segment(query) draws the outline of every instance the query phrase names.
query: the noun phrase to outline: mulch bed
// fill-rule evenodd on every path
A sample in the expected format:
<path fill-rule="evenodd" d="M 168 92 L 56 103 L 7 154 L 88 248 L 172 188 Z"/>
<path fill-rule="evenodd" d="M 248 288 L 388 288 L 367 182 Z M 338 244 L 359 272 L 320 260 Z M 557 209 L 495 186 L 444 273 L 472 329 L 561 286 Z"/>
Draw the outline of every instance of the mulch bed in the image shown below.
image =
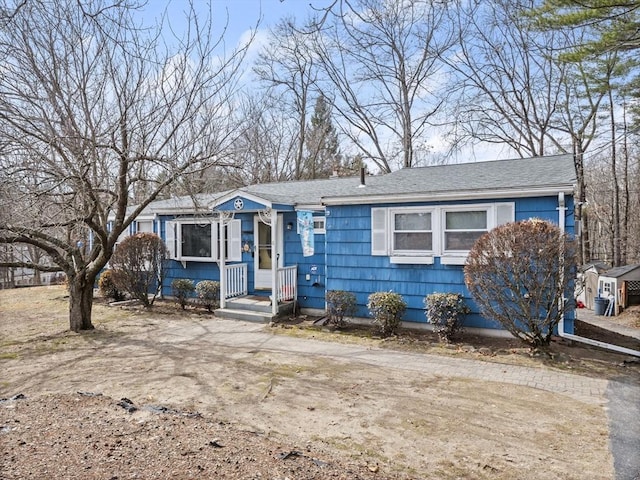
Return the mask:
<path fill-rule="evenodd" d="M 575 334 L 587 338 L 631 349 L 640 351 L 640 340 L 635 338 L 616 333 L 579 320 L 575 320 Z"/>

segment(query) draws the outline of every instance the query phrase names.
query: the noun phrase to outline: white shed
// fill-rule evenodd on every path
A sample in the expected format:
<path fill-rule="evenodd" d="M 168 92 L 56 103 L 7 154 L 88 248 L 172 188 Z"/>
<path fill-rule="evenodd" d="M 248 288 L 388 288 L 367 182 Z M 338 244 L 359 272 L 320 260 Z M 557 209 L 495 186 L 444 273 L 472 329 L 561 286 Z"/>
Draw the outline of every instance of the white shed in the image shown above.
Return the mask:
<path fill-rule="evenodd" d="M 600 274 L 611 268 L 610 265 L 595 260 L 594 262 L 584 265 L 579 269 L 576 280 L 576 300 L 582 302 L 587 309 L 594 310 L 594 300 L 598 295 L 598 282 Z"/>
<path fill-rule="evenodd" d="M 615 297 L 615 302 L 614 315 L 620 313 L 622 309 L 632 305 L 640 305 L 640 264 L 612 268 L 599 275 L 598 292 L 601 297 L 608 297 L 612 295 Z"/>

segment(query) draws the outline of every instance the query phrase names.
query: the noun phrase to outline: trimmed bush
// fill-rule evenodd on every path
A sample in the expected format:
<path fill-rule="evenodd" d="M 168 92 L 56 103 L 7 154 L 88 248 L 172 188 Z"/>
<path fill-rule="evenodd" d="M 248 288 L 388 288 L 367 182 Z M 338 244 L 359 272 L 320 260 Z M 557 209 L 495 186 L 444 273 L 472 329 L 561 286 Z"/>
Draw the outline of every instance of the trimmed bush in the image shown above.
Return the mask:
<path fill-rule="evenodd" d="M 176 300 L 184 311 L 189 299 L 192 296 L 195 289 L 194 282 L 189 279 L 174 279 L 171 284 L 172 293 Z"/>
<path fill-rule="evenodd" d="M 353 293 L 341 290 L 331 290 L 326 292 L 327 311 L 329 318 L 327 324 L 339 328 L 344 327 L 346 324 L 345 317 L 349 317 L 354 315 L 356 311 L 356 298 Z"/>
<path fill-rule="evenodd" d="M 573 296 L 572 282 L 576 258 L 576 243 L 555 224 L 541 219 L 532 219 L 500 226 L 483 235 L 477 240 L 469 254 L 464 270 L 466 285 L 484 317 L 498 322 L 514 336 L 534 348 L 548 346 L 554 330 L 564 315 L 574 307 Z"/>
<path fill-rule="evenodd" d="M 121 301 L 125 299 L 124 293 L 117 288 L 115 283 L 113 279 L 113 270 L 104 270 L 100 275 L 98 283 L 99 292 L 103 297 L 111 299 L 115 301 Z"/>
<path fill-rule="evenodd" d="M 432 324 L 441 341 L 449 343 L 456 334 L 462 330 L 462 321 L 465 315 L 470 313 L 470 309 L 466 306 L 462 295 L 455 293 L 433 293 L 425 297 L 426 314 L 428 322 Z"/>
<path fill-rule="evenodd" d="M 395 334 L 400 324 L 403 315 L 406 310 L 406 303 L 400 294 L 392 292 L 377 292 L 372 294 L 368 298 L 368 302 L 367 306 L 374 319 L 374 324 L 383 337 L 387 337 Z"/>
<path fill-rule="evenodd" d="M 219 305 L 220 283 L 216 281 L 206 280 L 202 280 L 195 285 L 195 290 L 199 303 L 205 307 L 210 312 Z"/>

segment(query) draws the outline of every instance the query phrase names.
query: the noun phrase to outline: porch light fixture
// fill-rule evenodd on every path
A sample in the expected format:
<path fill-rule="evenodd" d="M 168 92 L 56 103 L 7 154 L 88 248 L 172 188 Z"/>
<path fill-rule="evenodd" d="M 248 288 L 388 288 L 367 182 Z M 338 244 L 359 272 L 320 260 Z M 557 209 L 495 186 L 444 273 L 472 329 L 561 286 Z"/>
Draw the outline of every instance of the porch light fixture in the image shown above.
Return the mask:
<path fill-rule="evenodd" d="M 293 227 L 293 223 L 292 222 L 288 222 L 287 225 L 287 230 L 292 230 Z"/>

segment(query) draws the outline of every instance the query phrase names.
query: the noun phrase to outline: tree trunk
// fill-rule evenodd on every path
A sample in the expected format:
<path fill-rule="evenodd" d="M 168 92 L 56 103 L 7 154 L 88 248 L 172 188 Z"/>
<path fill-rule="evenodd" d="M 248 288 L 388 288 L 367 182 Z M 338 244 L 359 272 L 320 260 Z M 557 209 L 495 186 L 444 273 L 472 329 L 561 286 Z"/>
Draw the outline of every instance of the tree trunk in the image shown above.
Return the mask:
<path fill-rule="evenodd" d="M 85 275 L 80 274 L 75 276 L 69 276 L 69 293 L 70 297 L 69 304 L 69 311 L 70 329 L 75 332 L 79 332 L 83 330 L 92 330 L 94 327 L 91 322 L 91 318 L 93 299 L 93 279 L 87 279 Z"/>
<path fill-rule="evenodd" d="M 577 182 L 577 193 L 578 199 L 575 210 L 576 218 L 580 223 L 580 245 L 578 261 L 581 266 L 591 261 L 591 254 L 589 236 L 588 211 L 585 209 L 586 201 L 586 184 L 584 174 L 584 166 L 582 145 L 580 139 L 574 138 L 574 162 L 576 170 Z"/>

